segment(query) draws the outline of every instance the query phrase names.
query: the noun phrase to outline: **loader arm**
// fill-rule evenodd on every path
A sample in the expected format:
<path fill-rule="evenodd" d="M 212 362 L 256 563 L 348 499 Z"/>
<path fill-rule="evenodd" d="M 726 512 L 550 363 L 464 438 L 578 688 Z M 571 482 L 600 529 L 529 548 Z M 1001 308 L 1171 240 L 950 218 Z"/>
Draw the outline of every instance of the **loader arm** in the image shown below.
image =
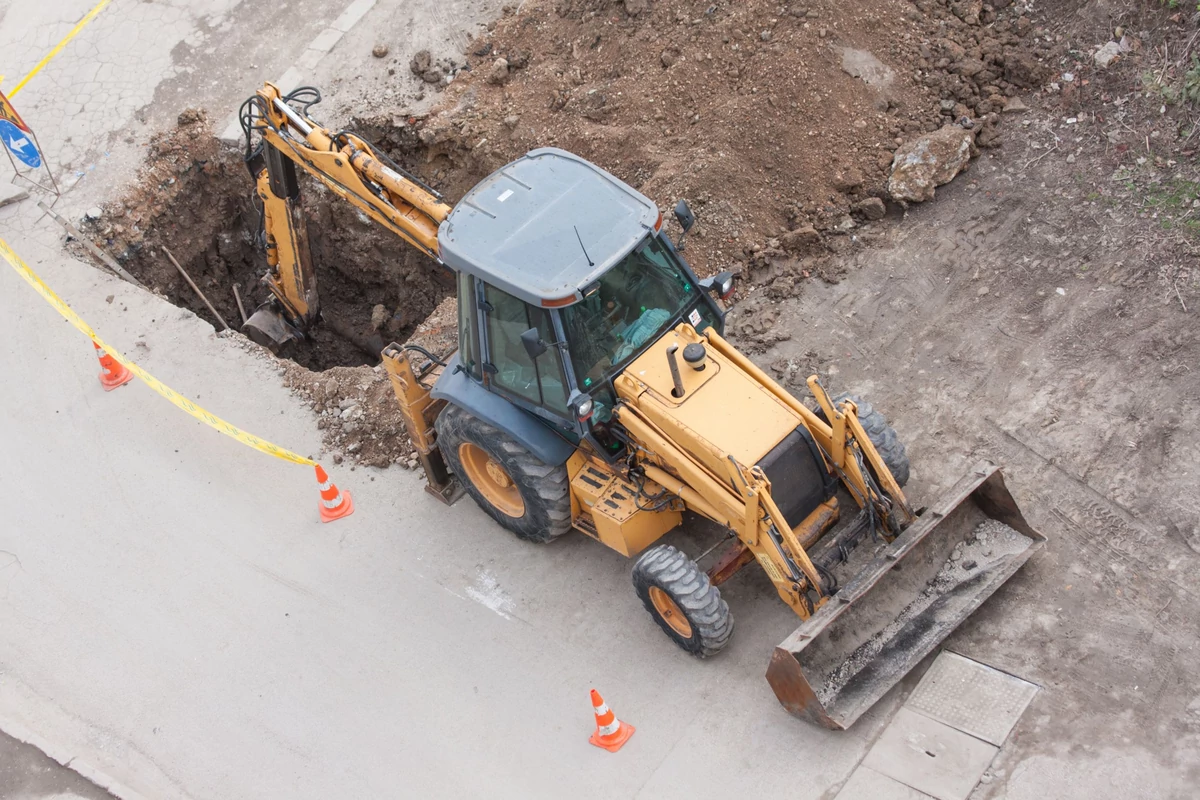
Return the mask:
<path fill-rule="evenodd" d="M 832 589 L 807 551 L 839 519 L 838 499 L 831 497 L 817 505 L 803 519 L 790 525 L 776 500 L 771 482 L 760 466 L 748 466 L 712 440 L 712 430 L 719 420 L 701 419 L 702 430 L 691 427 L 680 412 L 688 392 L 679 398 L 677 407 L 664 406 L 650 383 L 653 379 L 639 361 L 614 381 L 622 402 L 614 413 L 635 447 L 637 461 L 645 476 L 680 498 L 688 508 L 732 530 L 766 572 L 780 597 L 804 620 L 824 604 Z M 810 432 L 821 454 L 823 469 L 837 474 L 863 513 L 868 529 L 890 542 L 917 518 L 859 421 L 853 401 L 835 408 L 814 376 L 809 384 L 831 423 L 827 423 L 758 369 L 711 328 L 699 335 L 690 325 L 682 325 L 666 337 L 681 344 L 702 343 L 714 350 L 714 371 L 724 362 L 742 374 L 726 387 L 730 393 L 743 386 L 762 399 L 749 402 L 783 405 L 782 417 L 789 428 L 801 424 Z M 691 382 L 698 397 L 703 381 L 686 374 L 685 387 Z M 646 357 L 652 364 L 666 339 Z"/>
<path fill-rule="evenodd" d="M 350 132 L 333 132 L 307 117 L 307 109 L 321 98 L 315 89 L 301 88 L 285 96 L 274 84 L 268 83 L 242 106 L 240 117 L 247 139 L 247 163 L 264 206 L 264 222 L 269 270 L 264 280 L 278 304 L 258 309 L 242 329 L 253 339 L 275 350 L 290 340 L 301 337 L 320 315 L 315 276 L 299 196 L 296 168 L 302 169 L 383 227 L 440 263 L 437 246 L 438 227 L 452 210 L 437 193 L 381 156 L 366 142 Z M 258 147 L 252 146 L 255 131 L 260 136 Z"/>

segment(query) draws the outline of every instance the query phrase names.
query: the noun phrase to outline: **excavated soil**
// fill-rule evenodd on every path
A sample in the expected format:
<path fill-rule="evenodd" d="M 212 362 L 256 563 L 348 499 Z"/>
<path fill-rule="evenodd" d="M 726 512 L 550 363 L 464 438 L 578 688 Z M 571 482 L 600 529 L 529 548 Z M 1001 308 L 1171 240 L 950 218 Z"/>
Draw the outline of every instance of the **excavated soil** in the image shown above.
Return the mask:
<path fill-rule="evenodd" d="M 240 153 L 222 145 L 213 136 L 204 112 L 184 111 L 175 128 L 155 138 L 149 145 L 149 156 L 135 190 L 105 207 L 91 231 L 130 271 L 152 289 L 221 328 L 221 324 L 171 264 L 163 249 L 174 255 L 231 328 L 240 328 L 241 319 L 233 289 L 238 287 L 248 315 L 270 295 L 260 281 L 267 268 L 261 237 L 261 207 Z M 302 192 L 324 322 L 311 331 L 309 341 L 290 346 L 282 355 L 309 369 L 378 364 L 378 351 L 386 341 L 404 340 L 453 288 L 450 274 L 382 229 L 315 181 L 303 177 Z M 350 332 L 350 339 L 335 332 L 334 327 Z"/>
<path fill-rule="evenodd" d="M 468 151 L 482 167 L 494 168 L 534 147 L 553 145 L 576 152 L 607 168 L 667 208 L 685 198 L 700 217 L 686 253 L 701 274 L 741 264 L 752 268 L 748 278 L 759 283 L 784 250 L 810 258 L 803 270 L 787 274 L 785 295 L 797 292 L 804 278 L 824 275 L 821 255 L 863 245 L 862 224 L 882 215 L 887 207 L 886 181 L 894 150 L 903 142 L 967 116 L 980 130 L 977 142 L 986 147 L 1000 142 L 1000 113 L 1011 98 L 1039 85 L 1049 70 L 1038 60 L 1045 50 L 1028 18 L 1004 1 L 985 6 L 978 0 L 875 0 L 866 3 L 688 2 L 681 0 L 541 0 L 500 19 L 489 36 L 471 43 L 467 70 L 455 73 L 440 112 L 425 124 L 420 137 L 431 146 Z"/>

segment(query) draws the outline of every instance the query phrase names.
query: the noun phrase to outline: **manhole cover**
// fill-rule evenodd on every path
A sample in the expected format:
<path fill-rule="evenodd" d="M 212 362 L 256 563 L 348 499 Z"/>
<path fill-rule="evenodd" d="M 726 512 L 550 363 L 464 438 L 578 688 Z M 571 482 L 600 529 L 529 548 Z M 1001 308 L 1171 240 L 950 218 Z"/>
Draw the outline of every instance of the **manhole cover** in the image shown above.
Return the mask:
<path fill-rule="evenodd" d="M 1036 685 L 949 651 L 942 651 L 906 703 L 907 707 L 998 747 L 1002 744 L 1038 690 Z"/>

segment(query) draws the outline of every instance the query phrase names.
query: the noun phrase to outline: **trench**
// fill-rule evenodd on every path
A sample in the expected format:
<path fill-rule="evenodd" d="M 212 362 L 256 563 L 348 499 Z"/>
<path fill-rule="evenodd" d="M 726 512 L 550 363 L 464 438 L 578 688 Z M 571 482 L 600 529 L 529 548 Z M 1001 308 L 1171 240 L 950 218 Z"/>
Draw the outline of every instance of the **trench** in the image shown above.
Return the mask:
<path fill-rule="evenodd" d="M 221 324 L 167 259 L 163 247 L 169 249 L 232 329 L 239 329 L 242 321 L 233 287 L 239 290 L 247 315 L 271 296 L 261 279 L 267 270 L 260 205 L 240 150 L 218 143 L 207 129 L 198 130 L 196 121 L 181 116 L 179 126 L 153 143 L 138 186 L 125 197 L 109 206 L 96 230 L 132 274 L 174 304 L 190 310 L 221 330 Z M 310 176 L 301 175 L 301 191 L 321 306 L 321 318 L 304 340 L 287 345 L 278 355 L 313 371 L 378 363 L 378 346 L 405 339 L 453 290 L 453 274 L 380 226 Z M 388 156 L 445 194 L 451 203 L 479 177 L 474 171 L 458 169 L 447 154 L 429 151 L 412 128 L 356 120 L 351 128 L 379 146 Z"/>

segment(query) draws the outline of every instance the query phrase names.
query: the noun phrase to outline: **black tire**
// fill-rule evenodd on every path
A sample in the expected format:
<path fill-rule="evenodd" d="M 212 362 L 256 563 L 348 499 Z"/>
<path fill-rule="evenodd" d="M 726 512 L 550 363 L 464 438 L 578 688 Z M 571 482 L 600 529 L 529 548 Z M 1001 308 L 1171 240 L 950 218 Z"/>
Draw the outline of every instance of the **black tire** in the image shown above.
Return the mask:
<path fill-rule="evenodd" d="M 866 400 L 858 395 L 843 392 L 832 399 L 835 406 L 848 399 L 853 401 L 857 407 L 859 420 L 872 443 L 899 486 L 903 487 L 908 482 L 910 475 L 910 464 L 904 444 L 900 441 L 896 432 L 888 423 L 885 417 Z M 817 414 L 823 420 L 828 422 L 822 409 L 818 409 Z"/>
<path fill-rule="evenodd" d="M 456 475 L 466 490 L 480 507 L 501 525 L 522 539 L 533 542 L 546 543 L 567 532 L 571 526 L 571 511 L 568 474 L 565 465 L 553 466 L 546 464 L 501 430 L 479 419 L 460 407 L 450 404 L 440 413 L 435 422 L 439 446 L 450 471 Z M 462 443 L 470 443 L 483 450 L 506 471 L 519 493 L 524 505 L 523 516 L 513 517 L 495 505 L 472 483 L 460 459 L 459 451 Z"/>
<path fill-rule="evenodd" d="M 711 584 L 708 577 L 695 562 L 671 545 L 658 545 L 644 552 L 633 566 L 632 578 L 635 589 L 647 610 L 666 634 L 681 648 L 694 656 L 705 658 L 720 652 L 729 642 L 733 629 L 733 618 L 726 602 L 722 599 L 718 588 Z M 655 604 L 651 589 L 655 589 L 670 597 L 690 628 L 690 635 L 686 635 L 665 618 Z"/>

